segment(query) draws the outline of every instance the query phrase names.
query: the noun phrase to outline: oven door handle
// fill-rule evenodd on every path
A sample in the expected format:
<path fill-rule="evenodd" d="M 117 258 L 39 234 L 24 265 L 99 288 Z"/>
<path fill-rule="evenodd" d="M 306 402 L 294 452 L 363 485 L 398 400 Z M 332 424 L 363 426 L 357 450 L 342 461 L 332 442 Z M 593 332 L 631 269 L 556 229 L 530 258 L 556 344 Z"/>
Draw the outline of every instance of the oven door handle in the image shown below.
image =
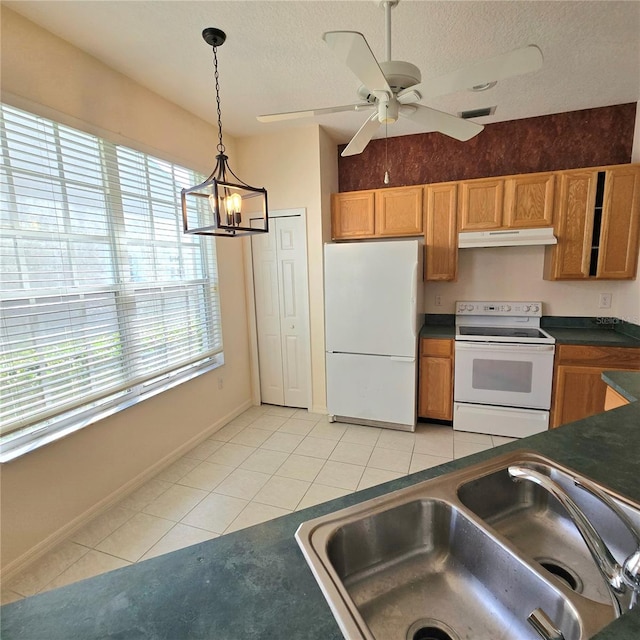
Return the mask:
<path fill-rule="evenodd" d="M 551 344 L 540 345 L 505 343 L 464 342 L 455 341 L 455 351 L 489 351 L 496 354 L 509 352 L 518 353 L 540 353 L 549 352 L 553 353 L 555 349 L 555 345 Z"/>

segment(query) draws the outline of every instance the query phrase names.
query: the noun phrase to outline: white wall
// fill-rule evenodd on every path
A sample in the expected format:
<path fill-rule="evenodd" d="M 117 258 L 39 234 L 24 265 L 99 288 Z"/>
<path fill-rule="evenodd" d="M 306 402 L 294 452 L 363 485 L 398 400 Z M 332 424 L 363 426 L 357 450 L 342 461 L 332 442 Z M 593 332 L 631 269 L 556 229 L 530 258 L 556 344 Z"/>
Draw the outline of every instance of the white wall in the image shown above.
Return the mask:
<path fill-rule="evenodd" d="M 543 280 L 544 247 L 540 246 L 522 247 L 480 248 L 459 250 L 458 282 L 449 283 L 425 283 L 425 313 L 454 313 L 456 300 L 540 300 L 544 302 L 543 314 L 548 315 L 575 316 L 614 316 L 631 318 L 638 317 L 640 308 L 640 290 L 638 281 L 603 281 L 595 282 L 551 281 Z M 613 293 L 611 309 L 599 309 L 599 293 Z M 441 297 L 441 306 L 435 306 L 435 296 Z"/>
<path fill-rule="evenodd" d="M 306 207 L 310 321 L 312 411 L 326 412 L 324 336 L 323 254 L 323 241 L 330 236 L 330 192 L 337 190 L 337 155 L 336 146 L 318 125 L 313 124 L 281 132 L 236 139 L 236 147 L 239 173 L 246 182 L 255 186 L 263 186 L 267 189 L 270 209 L 274 210 Z"/>
<path fill-rule="evenodd" d="M 225 362 L 224 366 L 143 402 L 65 438 L 3 465 L 1 495 L 2 519 L 1 544 L 3 572 L 11 572 L 47 549 L 94 511 L 117 498 L 123 489 L 132 488 L 158 467 L 250 405 L 251 398 L 242 243 L 231 239 L 222 239 L 217 242 Z M 217 129 L 156 95 L 3 6 L 1 41 L 2 101 L 11 104 L 208 173 L 213 166 Z M 218 390 L 218 377 L 224 378 L 224 391 Z"/>

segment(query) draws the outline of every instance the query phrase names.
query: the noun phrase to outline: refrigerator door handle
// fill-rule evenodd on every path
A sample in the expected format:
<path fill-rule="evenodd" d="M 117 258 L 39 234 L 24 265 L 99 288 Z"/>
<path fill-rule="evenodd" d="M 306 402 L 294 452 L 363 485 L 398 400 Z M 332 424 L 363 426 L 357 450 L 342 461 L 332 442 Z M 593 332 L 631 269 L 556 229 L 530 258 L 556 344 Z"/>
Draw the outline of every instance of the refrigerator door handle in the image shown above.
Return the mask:
<path fill-rule="evenodd" d="M 416 307 L 417 303 L 418 269 L 418 264 L 416 263 L 413 268 L 412 277 L 412 291 L 410 305 L 411 330 L 413 337 L 417 337 L 417 311 Z"/>

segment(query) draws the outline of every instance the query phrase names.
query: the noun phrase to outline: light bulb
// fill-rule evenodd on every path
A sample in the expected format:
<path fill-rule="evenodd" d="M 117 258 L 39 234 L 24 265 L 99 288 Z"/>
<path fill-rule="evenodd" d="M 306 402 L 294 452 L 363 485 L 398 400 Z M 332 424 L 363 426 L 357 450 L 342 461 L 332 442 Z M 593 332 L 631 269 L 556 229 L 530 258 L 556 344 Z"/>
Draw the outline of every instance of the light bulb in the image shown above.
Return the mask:
<path fill-rule="evenodd" d="M 384 178 L 384 184 L 389 184 L 390 180 L 388 171 L 385 171 Z"/>
<path fill-rule="evenodd" d="M 225 205 L 227 212 L 235 214 L 241 212 L 242 206 L 242 199 L 239 193 L 235 192 L 226 197 Z"/>
<path fill-rule="evenodd" d="M 227 214 L 228 225 L 241 223 L 242 196 L 239 193 L 235 192 L 228 195 L 225 199 L 225 207 Z"/>

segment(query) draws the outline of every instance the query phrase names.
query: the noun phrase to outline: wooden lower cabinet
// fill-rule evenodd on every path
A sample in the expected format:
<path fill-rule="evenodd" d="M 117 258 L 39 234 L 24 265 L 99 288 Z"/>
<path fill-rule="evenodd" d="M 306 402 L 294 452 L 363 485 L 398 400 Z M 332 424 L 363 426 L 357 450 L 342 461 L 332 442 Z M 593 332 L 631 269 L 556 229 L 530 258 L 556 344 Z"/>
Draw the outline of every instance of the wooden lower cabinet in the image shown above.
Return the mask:
<path fill-rule="evenodd" d="M 573 345 L 559 345 L 556 352 L 552 406 L 552 428 L 600 413 L 604 411 L 608 386 L 601 378 L 603 372 L 609 370 L 640 370 L 640 349 L 634 348 Z"/>
<path fill-rule="evenodd" d="M 611 387 L 607 386 L 605 397 L 605 402 L 604 407 L 605 411 L 629 404 L 629 401 Z"/>
<path fill-rule="evenodd" d="M 443 420 L 452 420 L 453 414 L 453 339 L 426 339 L 421 340 L 419 382 L 419 400 L 418 413 L 419 417 Z"/>

